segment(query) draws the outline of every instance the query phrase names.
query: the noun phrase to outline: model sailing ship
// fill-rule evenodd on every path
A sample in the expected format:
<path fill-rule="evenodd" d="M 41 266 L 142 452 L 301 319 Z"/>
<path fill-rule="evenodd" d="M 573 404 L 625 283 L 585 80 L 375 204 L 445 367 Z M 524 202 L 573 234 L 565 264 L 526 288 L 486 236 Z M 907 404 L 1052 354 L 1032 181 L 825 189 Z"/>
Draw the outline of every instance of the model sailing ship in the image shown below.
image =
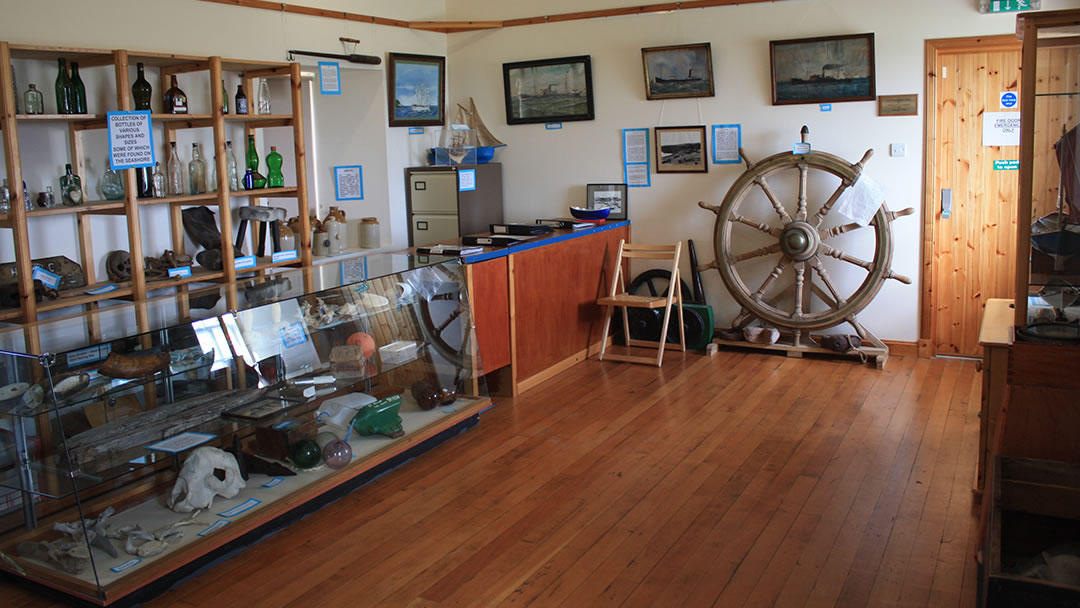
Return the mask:
<path fill-rule="evenodd" d="M 455 119 L 448 128 L 444 129 L 440 147 L 432 149 L 429 159 L 430 164 L 457 164 L 468 163 L 483 164 L 489 162 L 494 157 L 494 148 L 507 146 L 493 135 L 483 122 L 476 108 L 473 98 L 470 97 L 468 108 L 458 103 Z"/>

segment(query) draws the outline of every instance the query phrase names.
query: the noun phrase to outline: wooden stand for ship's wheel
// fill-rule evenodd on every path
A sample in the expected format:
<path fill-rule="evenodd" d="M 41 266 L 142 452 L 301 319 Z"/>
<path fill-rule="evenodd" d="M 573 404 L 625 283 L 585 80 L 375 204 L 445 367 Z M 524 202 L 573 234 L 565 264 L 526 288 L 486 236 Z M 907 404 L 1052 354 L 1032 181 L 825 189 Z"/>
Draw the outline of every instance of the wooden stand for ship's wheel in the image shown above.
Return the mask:
<path fill-rule="evenodd" d="M 863 342 L 863 346 L 847 355 L 872 359 L 880 369 L 888 358 L 888 347 L 857 321 L 856 315 L 871 302 L 888 278 L 911 284 L 910 279 L 891 271 L 892 250 L 891 223 L 895 218 L 913 213 L 913 208 L 891 213 L 883 203 L 868 226 L 850 223 L 828 228 L 823 227 L 839 197 L 857 181 L 873 150 L 868 150 L 859 162 L 852 164 L 837 156 L 819 151 L 804 154 L 778 153 L 757 163 L 751 162 L 740 148 L 747 170 L 735 181 L 719 207 L 701 201 L 698 205 L 715 213 L 714 242 L 716 260 L 698 270 L 718 269 L 725 284 L 742 309 L 732 323 L 732 328 L 744 328 L 755 322 L 778 328 L 787 340 L 783 343 L 760 345 L 747 342 L 715 340 L 720 344 L 785 351 L 791 356 L 813 353 L 841 354 L 816 345 L 809 332 L 848 323 Z M 828 241 L 843 234 L 866 228 L 874 229 L 875 248 L 872 260 L 863 260 L 847 253 Z M 844 295 L 835 285 L 823 263 L 825 255 L 866 271 L 867 275 L 852 294 Z M 840 184 L 826 201 L 811 215 L 807 192 L 810 171 L 822 171 L 840 178 Z M 769 183 L 768 177 L 787 170 L 798 170 L 798 194 L 793 204 L 785 205 Z M 764 194 L 780 223 L 760 221 L 746 215 L 749 208 L 748 195 L 759 188 Z M 746 261 L 779 254 L 778 260 L 764 279 L 752 280 L 739 271 L 739 265 Z M 766 245 L 752 249 L 743 243 L 752 235 L 765 234 Z M 811 310 L 812 295 L 826 305 L 820 310 Z M 804 126 L 801 133 L 803 143 L 807 141 L 809 130 Z M 781 289 L 781 276 L 790 283 Z"/>

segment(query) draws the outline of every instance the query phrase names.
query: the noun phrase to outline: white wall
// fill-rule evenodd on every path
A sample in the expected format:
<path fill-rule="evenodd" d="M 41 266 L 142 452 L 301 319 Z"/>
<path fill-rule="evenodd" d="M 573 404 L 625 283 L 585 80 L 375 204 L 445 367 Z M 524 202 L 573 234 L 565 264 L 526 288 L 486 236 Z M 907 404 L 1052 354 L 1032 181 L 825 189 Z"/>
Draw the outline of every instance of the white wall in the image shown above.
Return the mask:
<path fill-rule="evenodd" d="M 527 222 L 536 217 L 565 215 L 567 205 L 583 203 L 586 182 L 622 182 L 620 129 L 658 126 L 742 123 L 745 152 L 754 160 L 791 148 L 802 125 L 809 125 L 813 146 L 856 162 L 867 148 L 876 149 L 866 171 L 886 188 L 889 208 L 915 207 L 917 214 L 894 223 L 896 242 L 894 270 L 915 280 L 909 287 L 891 280 L 859 319 L 882 338 L 909 341 L 917 340 L 923 117 L 923 45 L 925 39 L 1008 33 L 1015 31 L 1015 15 L 980 15 L 975 0 L 912 0 L 900 3 L 862 0 L 791 0 L 783 2 L 680 11 L 668 14 L 566 22 L 459 34 L 449 37 L 450 74 L 456 101 L 473 95 L 488 127 L 509 146 L 497 153 L 505 168 L 506 220 Z M 919 117 L 877 117 L 876 102 L 835 103 L 827 114 L 814 105 L 771 106 L 769 40 L 867 32 L 875 33 L 878 95 L 919 93 Z M 702 264 L 713 260 L 712 234 L 714 215 L 695 206 L 700 199 L 718 204 L 744 167 L 735 165 L 710 165 L 708 174 L 652 174 L 652 187 L 630 189 L 629 212 L 635 241 L 660 243 L 693 238 Z M 591 55 L 596 114 L 594 121 L 564 123 L 562 130 L 546 130 L 543 124 L 506 126 L 501 71 L 501 63 L 577 55 Z M 717 95 L 711 98 L 650 101 L 645 100 L 640 48 L 696 42 L 711 42 Z M 462 0 L 448 3 L 451 19 L 522 16 L 538 8 L 493 0 Z M 703 274 L 708 301 L 717 309 L 717 326 L 724 327 L 738 310 L 716 271 Z M 625 2 L 591 2 L 587 8 L 571 0 L 552 0 L 539 9 L 548 15 L 631 3 Z M 838 271 L 842 283 L 861 279 L 866 273 L 848 266 Z M 1044 10 L 1080 7 L 1076 1 L 1043 0 Z M 907 144 L 906 158 L 889 157 L 889 143 Z M 853 250 L 867 250 L 864 242 L 854 238 Z"/>

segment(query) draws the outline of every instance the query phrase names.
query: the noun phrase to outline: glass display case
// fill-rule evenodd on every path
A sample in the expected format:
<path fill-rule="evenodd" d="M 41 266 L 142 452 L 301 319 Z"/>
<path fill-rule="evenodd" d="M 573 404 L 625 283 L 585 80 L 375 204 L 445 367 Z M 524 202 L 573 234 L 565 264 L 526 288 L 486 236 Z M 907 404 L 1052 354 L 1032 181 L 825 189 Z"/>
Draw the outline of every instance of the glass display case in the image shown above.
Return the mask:
<path fill-rule="evenodd" d="M 476 349 L 466 283 L 460 262 L 445 258 L 383 254 L 298 270 L 286 270 L 227 285 L 188 285 L 175 296 L 105 311 L 92 319 L 84 314 L 0 331 L 0 533 L 0 563 L 5 570 L 96 603 L 109 604 L 211 553 L 217 548 L 357 478 L 395 456 L 457 426 L 470 424 L 490 404 Z M 155 331 L 125 336 L 139 313 L 152 318 Z M 234 310 L 222 309 L 228 289 L 240 305 Z"/>
<path fill-rule="evenodd" d="M 1080 110 L 1080 10 L 1022 13 L 1017 20 L 1017 33 L 1024 43 L 1021 92 L 1021 136 L 1015 322 L 1017 339 L 1073 341 L 1080 339 L 1080 231 Z"/>

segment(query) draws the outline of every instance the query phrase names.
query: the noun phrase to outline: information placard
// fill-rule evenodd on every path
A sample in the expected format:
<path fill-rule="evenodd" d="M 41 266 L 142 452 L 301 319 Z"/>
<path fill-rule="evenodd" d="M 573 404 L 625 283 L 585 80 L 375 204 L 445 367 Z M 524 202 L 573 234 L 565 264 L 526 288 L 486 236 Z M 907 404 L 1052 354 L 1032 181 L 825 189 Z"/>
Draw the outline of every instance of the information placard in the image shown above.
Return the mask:
<path fill-rule="evenodd" d="M 476 190 L 476 169 L 463 169 L 458 171 L 459 191 L 472 191 Z"/>
<path fill-rule="evenodd" d="M 364 196 L 362 165 L 355 165 L 351 166 L 334 166 L 336 200 L 363 200 Z"/>
<path fill-rule="evenodd" d="M 645 128 L 622 129 L 622 138 L 624 173 L 624 181 L 628 187 L 647 187 L 651 186 L 650 167 L 651 163 L 649 129 Z"/>
<path fill-rule="evenodd" d="M 983 112 L 983 131 L 982 146 L 1020 146 L 1020 112 Z"/>
<path fill-rule="evenodd" d="M 741 147 L 741 124 L 726 124 L 722 125 L 712 125 L 713 164 L 736 164 L 740 162 L 739 148 Z"/>
<path fill-rule="evenodd" d="M 151 111 L 138 111 L 124 112 L 114 111 L 107 113 L 107 128 L 111 167 L 115 170 L 142 167 L 154 167 L 155 159 Z"/>
<path fill-rule="evenodd" d="M 318 66 L 320 81 L 320 93 L 324 95 L 341 95 L 340 67 L 338 62 L 333 62 L 319 61 Z"/>

